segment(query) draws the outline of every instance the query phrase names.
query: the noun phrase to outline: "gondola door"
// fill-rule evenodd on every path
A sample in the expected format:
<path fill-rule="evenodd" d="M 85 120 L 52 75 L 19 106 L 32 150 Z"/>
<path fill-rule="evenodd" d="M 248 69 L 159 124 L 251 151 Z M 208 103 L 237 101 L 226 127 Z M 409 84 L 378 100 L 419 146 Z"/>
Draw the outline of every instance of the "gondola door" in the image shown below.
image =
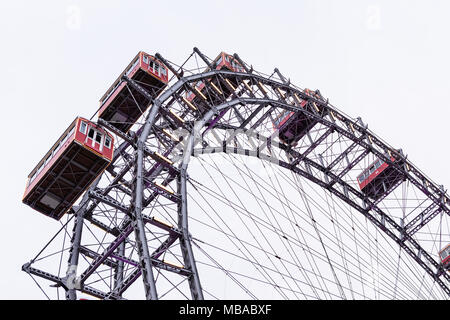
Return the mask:
<path fill-rule="evenodd" d="M 89 126 L 88 130 L 88 134 L 86 138 L 87 145 L 96 151 L 100 153 L 102 153 L 103 145 L 103 133 L 91 126 Z"/>

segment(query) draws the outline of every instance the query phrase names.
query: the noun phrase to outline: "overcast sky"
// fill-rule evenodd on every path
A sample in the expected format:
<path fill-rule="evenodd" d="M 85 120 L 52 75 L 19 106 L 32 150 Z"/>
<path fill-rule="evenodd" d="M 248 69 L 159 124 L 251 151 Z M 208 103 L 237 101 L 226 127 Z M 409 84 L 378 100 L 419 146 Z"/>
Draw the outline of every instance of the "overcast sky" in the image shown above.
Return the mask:
<path fill-rule="evenodd" d="M 97 108 L 100 97 L 139 50 L 154 53 L 158 52 L 171 61 L 181 64 L 196 46 L 212 59 L 221 51 L 237 53 L 257 70 L 270 74 L 275 66 L 296 85 L 320 90 L 331 103 L 352 117 L 360 116 L 376 134 L 393 146 L 402 149 L 416 165 L 438 184 L 450 186 L 450 172 L 447 167 L 450 154 L 448 145 L 449 131 L 450 66 L 449 62 L 450 2 L 444 0 L 418 1 L 410 0 L 380 1 L 372 0 L 234 1 L 66 1 L 0 1 L 1 74 L 0 87 L 3 121 L 1 129 L 3 140 L 1 163 L 3 171 L 1 190 L 2 210 L 0 299 L 44 298 L 30 278 L 20 270 L 22 264 L 32 258 L 49 239 L 60 225 L 34 211 L 21 203 L 27 175 L 76 116 L 91 117 Z"/>

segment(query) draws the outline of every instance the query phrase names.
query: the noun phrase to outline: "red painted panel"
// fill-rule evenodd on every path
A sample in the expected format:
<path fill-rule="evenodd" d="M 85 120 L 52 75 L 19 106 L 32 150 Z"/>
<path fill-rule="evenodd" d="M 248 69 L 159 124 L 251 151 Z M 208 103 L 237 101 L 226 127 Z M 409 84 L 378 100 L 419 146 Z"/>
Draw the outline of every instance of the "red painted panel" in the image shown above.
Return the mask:
<path fill-rule="evenodd" d="M 222 61 L 216 69 L 220 70 L 221 69 L 224 67 L 226 67 L 230 70 L 236 72 L 242 72 L 246 71 L 244 69 L 237 60 L 235 60 L 233 56 L 230 55 L 225 53 L 221 53 L 222 59 Z M 229 61 L 228 62 L 226 58 L 228 58 Z M 233 64 L 234 62 L 234 66 Z"/>
<path fill-rule="evenodd" d="M 358 176 L 357 179 L 359 185 L 361 190 L 365 187 L 379 175 L 387 168 L 389 167 L 389 164 L 385 162 L 384 161 L 380 167 L 379 167 L 372 173 L 362 182 L 359 181 L 359 177 L 366 172 L 367 169 L 363 171 L 363 173 Z M 379 160 L 377 159 L 369 166 L 367 167 L 370 168 Z M 391 161 L 395 161 L 395 157 L 391 157 Z"/>
<path fill-rule="evenodd" d="M 448 245 L 443 249 L 439 252 L 439 257 L 441 261 L 441 263 L 445 266 L 443 267 L 447 267 L 450 263 L 450 254 L 444 259 L 442 259 L 442 253 L 447 250 L 449 250 L 450 246 L 450 244 Z"/>
<path fill-rule="evenodd" d="M 111 161 L 113 156 L 113 149 L 114 141 L 113 136 L 106 131 L 102 128 L 87 120 L 83 118 L 79 118 L 77 127 L 76 140 L 81 144 L 92 151 L 93 151 L 98 155 L 103 157 Z M 91 127 L 102 134 L 101 142 L 99 143 L 95 141 L 88 136 L 89 130 Z M 84 134 L 80 130 L 82 122 L 85 122 L 87 125 L 87 127 Z M 105 141 L 107 135 L 111 140 L 110 146 L 108 149 L 105 145 Z"/>
<path fill-rule="evenodd" d="M 283 126 L 290 117 L 296 113 L 294 112 L 290 112 L 288 115 L 284 116 L 285 112 L 282 112 L 277 119 L 274 120 L 273 126 L 274 130 L 279 129 Z M 303 109 L 305 107 L 306 103 L 307 102 L 303 100 L 300 105 Z M 283 118 L 278 124 L 277 121 L 280 117 Z"/>
<path fill-rule="evenodd" d="M 79 129 L 80 129 L 81 121 L 85 121 L 89 125 L 91 125 L 97 128 L 97 126 L 86 119 L 82 118 L 77 118 L 74 122 L 74 129 L 68 137 L 67 135 L 71 132 L 66 130 L 66 133 L 62 135 L 58 141 L 54 144 L 50 150 L 33 170 L 29 177 L 23 198 L 25 198 L 36 185 L 45 175 L 48 171 L 74 141 L 78 143 L 86 146 L 86 134 L 81 133 Z M 106 148 L 103 146 L 101 153 L 99 148 L 96 149 L 91 147 L 90 149 L 94 151 L 99 155 L 111 161 L 113 156 L 113 145 L 114 141 L 112 136 L 108 133 L 106 133 L 111 139 L 111 148 Z M 41 163 L 44 163 L 44 165 L 40 172 L 34 177 L 32 182 L 30 184 L 30 180 L 33 173 L 40 167 Z M 61 141 L 63 144 L 59 147 L 57 151 L 52 154 L 51 150 L 56 150 L 58 145 Z M 45 165 L 45 160 L 49 158 L 51 156 L 50 160 Z M 106 132 L 102 129 L 98 128 L 99 131 Z"/>
<path fill-rule="evenodd" d="M 286 115 L 285 116 L 286 112 L 284 110 L 277 118 L 273 123 L 273 126 L 274 130 L 279 129 L 280 129 L 293 114 L 294 116 L 294 112 L 290 112 Z M 279 123 L 278 124 L 278 120 L 281 118 L 282 118 Z"/>
<path fill-rule="evenodd" d="M 74 133 L 72 133 L 53 155 L 49 151 L 44 157 L 35 168 L 32 173 L 40 167 L 41 163 L 44 163 L 44 166 L 38 174 L 34 178 L 30 184 L 30 180 L 32 175 L 30 174 L 23 197 L 24 199 L 29 193 L 36 185 L 52 166 L 59 158 L 74 140 Z M 58 139 L 58 141 L 52 146 L 51 150 L 56 150 L 56 146 L 65 138 L 65 134 Z M 48 157 L 52 157 L 46 165 L 45 162 Z"/>
<path fill-rule="evenodd" d="M 122 73 L 116 81 L 117 87 L 108 89 L 109 96 L 103 97 L 100 101 L 101 107 L 98 113 L 99 117 L 101 118 L 102 113 L 108 108 L 110 104 L 124 89 L 127 83 L 121 80 L 122 75 L 127 73 L 127 76 L 132 79 L 140 69 L 160 81 L 167 83 L 168 81 L 168 68 L 156 59 L 152 56 L 140 51 L 137 57 L 137 60 L 133 59 L 132 63 Z M 146 56 L 151 60 L 158 61 L 157 63 L 160 65 L 160 68 L 164 68 L 166 74 L 161 73 L 160 75 L 151 68 L 149 68 L 149 64 L 144 62 L 144 56 Z M 130 68 L 133 67 L 131 71 L 127 72 L 128 68 Z"/>
<path fill-rule="evenodd" d="M 100 118 L 102 113 L 106 110 L 109 105 L 115 98 L 124 88 L 126 86 L 126 82 L 124 81 L 113 90 L 109 97 L 105 101 L 101 101 L 102 105 L 98 113 Z M 139 63 L 134 66 L 134 68 L 126 75 L 130 78 L 134 78 L 133 77 L 139 69 L 140 67 Z"/>
<path fill-rule="evenodd" d="M 447 258 L 442 261 L 442 263 L 445 267 L 446 266 L 450 264 L 450 256 L 447 257 Z"/>
<path fill-rule="evenodd" d="M 159 80 L 165 83 L 169 82 L 168 81 L 168 68 L 161 62 L 154 57 L 146 53 L 141 51 L 140 54 L 140 68 L 144 71 L 150 74 L 155 77 Z M 157 61 L 155 62 L 159 64 L 159 67 L 164 69 L 165 70 L 165 74 L 162 72 L 159 73 L 154 70 L 149 65 L 150 60 Z M 148 62 L 147 64 L 144 60 L 144 56 L 148 56 Z"/>

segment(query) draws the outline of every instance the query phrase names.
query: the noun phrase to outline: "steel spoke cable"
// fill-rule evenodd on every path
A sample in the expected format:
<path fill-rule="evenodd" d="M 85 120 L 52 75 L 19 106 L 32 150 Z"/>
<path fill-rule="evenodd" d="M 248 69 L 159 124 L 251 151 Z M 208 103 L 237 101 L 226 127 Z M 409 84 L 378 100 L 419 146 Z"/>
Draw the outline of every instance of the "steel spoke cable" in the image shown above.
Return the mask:
<path fill-rule="evenodd" d="M 35 283 L 45 296 L 48 300 L 52 300 L 50 298 L 42 288 L 41 286 L 33 276 L 32 274 L 28 273 L 27 273 Z"/>
<path fill-rule="evenodd" d="M 241 241 L 241 239 L 235 235 L 234 231 L 229 227 L 216 211 L 211 207 L 207 201 L 205 201 L 209 206 L 216 214 L 222 222 L 230 231 L 236 238 L 239 241 Z M 252 235 L 254 235 L 253 234 L 250 229 L 249 230 L 247 226 L 242 220 L 238 213 L 237 215 L 243 224 Z M 257 261 L 256 259 L 250 251 L 244 246 L 244 247 L 247 251 L 247 253 L 255 260 L 253 261 Z M 270 275 L 268 274 L 265 275 L 271 279 L 271 281 L 274 281 Z M 210 176 L 208 171 L 205 170 L 211 179 L 212 180 L 214 181 L 214 179 Z M 230 203 L 231 203 L 229 199 L 227 199 L 223 194 L 222 196 Z M 200 208 L 206 213 L 206 210 L 205 212 L 201 206 Z M 261 272 L 257 267 L 256 269 L 260 272 Z M 199 193 L 202 197 L 203 197 L 203 195 Z M 236 209 L 232 206 L 234 210 Z M 234 242 L 232 242 L 235 246 Z M 216 187 L 218 187 L 217 184 Z M 194 199 L 193 199 L 194 201 L 196 200 Z"/>
<path fill-rule="evenodd" d="M 182 279 L 182 280 L 175 285 L 174 285 L 172 281 L 171 281 L 163 274 L 159 270 L 159 272 L 172 286 L 171 288 L 157 298 L 160 299 L 161 299 L 175 289 L 176 290 L 188 300 L 190 299 L 179 289 L 179 287 L 182 283 L 187 281 L 187 278 Z"/>
<path fill-rule="evenodd" d="M 335 206 L 335 202 L 333 197 L 331 197 L 332 203 L 330 206 L 328 193 L 324 190 L 325 197 L 329 210 L 329 214 L 332 220 L 333 228 L 335 232 L 339 245 L 340 254 L 344 265 L 347 265 L 346 260 L 345 250 L 342 250 L 341 246 L 343 242 L 342 239 L 340 223 L 336 223 L 333 221 L 337 221 L 337 211 Z M 340 134 L 336 140 L 330 145 L 327 144 L 327 148 L 321 154 L 325 154 L 328 150 L 332 151 L 331 148 L 334 144 L 334 143 L 338 142 L 342 153 L 343 152 L 342 147 L 342 141 L 342 137 Z M 346 274 L 349 287 L 352 288 L 352 283 L 348 273 L 348 267 L 346 267 Z M 363 295 L 365 294 L 364 289 L 364 285 L 362 282 Z M 336 226 L 339 232 L 339 237 L 336 228 Z M 354 300 L 354 297 L 352 292 L 352 296 Z M 331 213 L 334 212 L 335 216 Z M 325 139 L 325 144 L 327 141 Z M 359 258 L 358 261 L 359 264 Z"/>
<path fill-rule="evenodd" d="M 72 215 L 66 222 L 54 235 L 44 246 L 36 255 L 31 261 L 30 263 L 34 262 L 42 253 L 53 241 L 59 234 L 63 229 L 64 231 L 66 227 L 69 222 L 73 219 L 75 215 Z"/>
<path fill-rule="evenodd" d="M 204 288 L 202 288 L 203 292 L 207 294 L 213 298 L 213 299 L 218 300 L 222 300 L 220 299 L 207 290 Z"/>
<path fill-rule="evenodd" d="M 282 235 L 278 232 L 276 232 L 276 233 L 281 241 L 286 250 L 289 254 L 292 260 L 297 260 L 297 262 L 301 267 L 301 264 L 294 250 L 291 251 L 286 244 L 282 239 Z M 278 228 L 279 231 L 280 229 L 283 235 L 283 238 L 285 238 L 285 232 L 279 223 L 278 219 L 275 216 L 271 208 L 267 205 L 267 201 L 264 201 L 264 203 L 267 207 L 272 216 L 277 224 Z M 254 181 L 256 187 L 260 194 L 263 199 L 264 197 L 257 183 Z M 272 183 L 273 185 L 273 182 L 268 171 L 267 166 L 266 168 L 263 162 L 264 169 L 265 169 L 268 176 Z M 287 210 L 286 212 L 285 206 L 282 206 L 283 210 L 284 210 L 286 215 L 287 215 Z M 280 190 L 283 194 L 286 199 L 284 192 L 280 186 Z M 280 202 L 282 202 L 281 199 L 277 193 L 277 197 Z M 299 288 L 300 292 L 303 292 L 301 288 L 299 287 L 297 283 L 296 282 L 298 288 Z M 286 267 L 285 268 L 288 272 L 289 275 L 292 276 Z M 290 247 L 292 250 L 292 246 L 290 245 L 290 241 L 288 241 Z M 247 172 L 250 169 L 246 166 Z M 298 268 L 301 272 L 302 268 L 302 267 Z M 262 207 L 260 208 L 264 211 Z M 292 227 L 292 222 L 290 224 Z"/>
<path fill-rule="evenodd" d="M 398 207 L 402 210 L 403 216 L 402 220 L 403 219 L 405 218 L 405 209 L 406 199 L 408 199 L 406 195 L 406 191 L 405 184 L 402 184 L 402 195 L 401 200 L 400 200 L 395 192 L 393 194 L 394 198 L 395 196 L 395 200 L 398 204 Z M 421 269 L 421 271 L 418 266 L 414 264 L 409 264 L 408 267 L 409 269 L 411 265 L 415 269 L 413 273 L 412 272 L 413 275 L 418 277 L 419 273 L 426 274 L 425 270 Z M 395 272 L 396 277 L 395 282 L 397 285 L 398 278 L 398 274 L 399 270 L 397 270 L 396 274 Z M 398 254 L 398 258 L 400 261 L 401 257 L 401 255 L 399 252 Z M 420 284 L 420 280 L 418 279 L 418 280 Z M 399 262 L 396 264 L 399 265 Z M 394 296 L 395 298 L 395 294 L 394 292 Z"/>
<path fill-rule="evenodd" d="M 292 253 L 291 255 L 293 254 L 297 263 L 300 267 L 299 266 L 299 271 L 302 272 L 311 288 L 313 288 L 315 294 L 317 298 L 319 297 L 314 287 L 312 284 L 311 280 L 309 278 L 308 274 L 304 272 L 304 268 L 299 258 L 290 241 L 288 241 L 288 243 Z M 285 200 L 285 202 L 288 202 L 287 197 L 281 185 L 277 175 L 274 175 L 278 188 Z M 296 233 L 294 222 L 296 223 L 295 219 L 294 221 L 290 221 L 290 225 L 297 237 L 297 241 L 300 242 Z M 267 175 L 273 184 L 271 176 L 264 162 L 261 162 L 264 167 L 266 171 Z M 288 216 L 288 211 L 292 211 L 292 210 L 289 206 L 289 210 L 286 210 L 285 206 L 283 205 L 282 207 L 285 212 L 286 216 Z M 278 197 L 278 200 L 282 203 L 281 199 L 282 198 Z M 273 170 L 273 168 L 271 165 L 271 169 Z M 277 226 L 281 229 L 279 225 Z M 302 291 L 301 288 L 300 291 Z"/>
<path fill-rule="evenodd" d="M 283 194 L 285 199 L 287 200 L 286 196 L 281 185 L 279 185 L 279 189 Z M 291 226 L 295 232 L 295 230 L 294 223 L 295 222 L 296 225 L 297 223 L 294 221 L 289 221 Z M 278 221 L 275 217 L 275 221 L 277 222 L 279 230 L 284 234 L 284 232 L 281 227 L 278 223 Z M 283 210 L 285 210 L 285 213 L 287 217 L 287 213 L 285 209 L 285 207 L 283 204 Z M 303 268 L 300 262 L 300 268 L 298 269 L 302 270 Z M 306 276 L 309 282 L 310 281 L 308 276 L 306 274 Z M 281 202 L 282 202 L 280 198 L 278 196 L 278 200 Z M 269 179 L 272 181 L 270 177 L 270 175 L 268 172 Z M 277 176 L 275 175 L 276 178 L 279 184 L 279 182 Z M 294 252 L 294 253 L 296 257 L 295 250 L 291 250 Z M 298 238 L 298 242 L 300 243 L 301 242 Z M 278 234 L 279 236 L 279 232 L 275 232 Z M 263 165 L 265 164 L 262 161 Z M 290 241 L 287 242 L 290 244 Z M 249 170 L 248 168 L 247 166 L 247 170 Z M 299 261 L 298 259 L 297 257 L 297 261 Z M 292 210 L 291 208 L 288 209 Z M 298 237 L 297 233 L 296 236 Z M 268 169 L 266 168 L 265 168 L 266 170 Z M 271 212 L 273 211 L 271 210 L 270 210 Z M 267 206 L 267 203 L 266 204 Z M 289 250 L 288 251 L 289 253 Z M 291 256 L 292 258 L 292 255 Z"/>
<path fill-rule="evenodd" d="M 306 295 L 308 294 L 306 294 L 301 292 L 297 292 L 289 287 L 281 287 L 280 285 L 259 279 L 238 272 L 233 270 L 226 269 L 222 266 L 220 266 L 214 265 L 216 266 L 211 266 L 217 268 L 218 268 L 225 272 L 232 274 L 236 274 L 249 279 L 265 283 L 275 287 L 278 288 L 289 291 L 299 293 Z M 238 256 L 235 254 L 223 248 L 220 248 L 210 243 L 207 243 L 202 241 L 198 239 L 195 240 L 197 240 L 205 245 L 209 246 L 213 248 L 221 251 L 227 254 L 246 260 L 245 258 Z M 264 269 L 268 269 L 271 271 L 276 271 L 265 265 L 260 264 L 259 266 Z M 200 260 L 199 259 L 199 264 L 206 264 L 206 263 Z M 291 279 L 297 282 L 297 281 L 301 281 L 301 280 L 294 278 Z M 308 297 L 314 298 L 314 296 L 310 296 Z"/>
<path fill-rule="evenodd" d="M 212 244 L 207 242 L 200 239 L 194 238 L 194 239 L 199 241 L 204 244 L 215 248 L 216 249 L 220 250 L 226 253 L 234 256 L 244 260 L 248 260 L 244 257 L 243 257 L 231 252 L 230 251 L 223 248 L 220 248 Z M 261 250 L 263 250 L 257 247 L 256 247 L 249 243 L 244 243 L 247 245 L 254 247 L 256 249 Z M 325 279 L 326 281 L 331 282 L 333 281 L 325 277 Z M 295 265 L 294 263 L 287 261 L 285 262 Z M 315 289 L 318 289 L 322 291 L 324 289 L 316 287 L 318 288 Z M 313 271 L 307 270 L 305 271 L 310 273 Z M 302 281 L 299 279 L 295 279 L 295 281 Z M 302 283 L 307 284 L 309 285 L 310 284 L 306 282 L 302 282 Z M 204 224 L 204 222 L 199 221 L 199 222 Z M 220 229 L 215 231 L 219 231 L 220 233 Z M 208 226 L 212 228 L 214 227 L 210 226 Z M 360 293 L 355 292 L 355 293 L 360 294 Z M 317 298 L 317 294 L 315 297 Z M 361 280 L 365 281 L 364 279 Z"/>
<path fill-rule="evenodd" d="M 297 222 L 295 220 L 295 225 L 298 226 Z M 293 221 L 290 221 L 291 225 L 293 225 Z M 304 243 L 306 243 L 306 240 L 303 238 Z M 318 271 L 316 274 L 315 272 L 315 274 L 317 278 Z M 290 220 L 289 217 L 288 220 Z M 300 240 L 299 242 L 301 243 Z M 316 267 L 317 269 L 317 264 Z M 314 258 L 313 259 L 314 261 Z M 309 259 L 308 260 L 309 262 Z"/>
<path fill-rule="evenodd" d="M 264 203 L 274 218 L 275 221 L 277 221 L 270 207 L 265 200 L 259 188 L 258 189 L 258 184 L 255 183 L 254 185 L 259 192 L 263 200 L 262 203 Z M 269 246 L 274 253 L 275 251 L 276 250 L 272 247 L 271 243 L 264 234 L 259 227 L 257 223 L 254 222 L 255 225 L 260 232 L 266 242 Z M 261 206 L 260 202 L 257 202 L 262 212 L 264 212 L 265 217 L 270 221 L 269 217 L 265 214 L 265 210 Z M 254 190 L 248 184 L 246 180 L 244 178 L 244 181 L 249 189 L 252 195 L 256 195 L 250 190 Z M 290 276 L 292 276 L 291 275 L 289 271 L 283 263 L 283 265 L 286 270 Z M 276 233 L 278 236 L 281 241 L 281 236 L 277 233 Z M 283 246 L 287 249 L 286 245 L 285 245 L 282 240 Z M 287 286 L 290 287 L 287 281 L 286 282 Z M 281 231 L 281 228 L 279 224 L 278 225 L 278 226 Z M 302 290 L 299 287 L 300 291 Z M 218 169 L 217 164 L 216 167 Z M 276 267 L 274 263 L 274 267 Z"/>
<path fill-rule="evenodd" d="M 215 227 L 211 226 L 200 220 L 196 220 L 194 217 L 193 220 L 215 230 L 215 231 L 222 232 L 222 230 L 214 228 Z M 239 255 L 230 252 L 225 249 L 221 248 L 218 248 L 216 245 L 216 248 L 223 251 L 245 260 L 248 260 L 244 257 L 238 256 Z M 243 240 L 244 244 L 254 248 L 255 249 L 260 250 L 264 250 L 262 249 L 257 247 Z M 195 239 L 210 246 L 214 246 L 213 245 L 207 242 L 197 238 L 193 238 Z M 306 269 L 305 271 L 309 273 L 313 273 L 313 271 L 309 270 Z M 291 262 L 287 261 L 286 262 L 295 266 L 295 264 Z M 326 278 L 325 279 L 326 281 L 331 282 L 332 282 L 330 279 Z M 367 281 L 363 278 L 361 278 L 361 281 Z M 320 288 L 318 289 L 322 290 L 324 289 Z"/>
<path fill-rule="evenodd" d="M 392 246 L 391 243 L 390 246 Z"/>
<path fill-rule="evenodd" d="M 226 272 L 257 282 L 269 285 L 275 289 L 279 288 L 288 291 L 293 291 L 288 288 L 277 285 L 270 282 L 255 278 L 248 275 L 243 274 L 233 270 L 227 270 L 225 268 L 224 272 L 227 271 Z M 206 263 L 202 261 L 198 261 L 199 266 L 200 265 L 204 265 L 211 268 L 219 269 L 223 271 L 220 267 Z M 311 295 L 306 295 L 310 298 L 315 298 L 315 297 Z M 295 293 L 299 293 L 301 292 L 297 292 Z"/>
<path fill-rule="evenodd" d="M 432 238 L 427 240 L 432 242 L 432 249 L 430 250 L 438 250 L 438 248 L 442 248 L 442 244 L 441 240 L 442 234 L 442 229 L 443 222 L 442 224 L 443 213 L 441 213 L 440 218 L 440 222 L 437 227 L 439 228 L 439 232 L 432 232 L 430 229 L 430 225 L 428 224 L 426 225 L 426 229 L 428 229 L 428 233 L 427 231 L 426 234 L 430 235 L 431 237 Z M 422 281 L 420 282 L 422 287 L 424 280 L 425 282 L 425 277 L 427 277 L 427 273 L 423 273 Z M 439 245 L 436 245 L 437 242 L 439 242 Z M 430 296 L 433 293 L 429 292 Z M 420 241 L 423 242 L 424 240 Z M 426 232 L 421 232 L 424 233 Z M 438 239 L 439 236 L 439 241 Z"/>
<path fill-rule="evenodd" d="M 345 255 L 345 251 L 343 251 L 341 246 L 342 240 L 340 233 L 339 232 L 339 237 L 336 230 L 336 223 L 333 221 L 336 221 L 336 218 L 332 216 L 331 212 L 334 210 L 335 214 L 337 209 L 333 208 L 332 208 L 329 202 L 328 195 L 326 191 L 324 190 L 325 197 L 326 203 L 328 207 L 328 213 L 330 217 L 333 227 L 337 241 L 344 268 L 345 273 L 346 273 L 349 286 L 351 289 L 351 281 L 348 272 L 348 267 L 346 266 Z M 339 138 L 330 145 L 327 143 L 328 136 L 322 144 L 324 144 L 328 147 L 323 151 L 320 153 L 322 154 L 326 153 L 331 147 L 332 147 L 334 143 L 339 141 L 340 137 L 339 135 Z M 296 181 L 298 184 L 300 179 L 296 179 Z M 340 231 L 340 229 L 339 224 L 337 224 L 337 225 Z M 318 131 L 316 136 L 320 135 Z M 316 148 L 320 147 L 320 144 L 316 147 Z M 304 194 L 305 192 L 304 191 L 300 194 Z M 303 189 L 300 185 L 300 189 L 302 189 L 303 191 Z M 322 245 L 323 245 L 322 239 L 321 241 Z M 316 224 L 314 220 L 313 220 L 315 225 Z M 305 200 L 307 198 L 304 198 L 304 202 Z M 307 207 L 309 208 L 309 203 Z M 343 293 L 341 290 L 341 294 Z M 310 209 L 309 212 L 307 213 L 310 213 Z M 336 275 L 335 278 L 337 279 Z M 333 204 L 334 206 L 334 201 Z"/>
<path fill-rule="evenodd" d="M 223 271 L 228 277 L 232 280 L 249 296 L 254 300 L 258 300 L 256 296 L 236 279 L 231 273 L 227 270 L 204 250 L 194 241 L 192 241 L 192 244 L 198 248 L 208 259 L 216 265 L 216 267 Z"/>
<path fill-rule="evenodd" d="M 227 235 L 229 234 L 224 232 L 214 219 L 212 219 L 204 208 L 198 204 L 197 200 L 193 197 L 192 199 L 199 207 L 210 219 L 216 226 L 220 231 L 221 229 L 223 234 L 224 233 L 231 243 L 233 243 L 236 248 L 245 255 L 245 259 L 251 263 L 253 265 L 258 262 L 257 261 L 254 256 L 251 252 L 243 242 L 243 240 L 238 237 L 230 227 L 228 227 L 226 223 L 224 223 L 230 231 L 232 235 Z M 271 282 L 275 283 L 271 276 L 263 269 L 262 271 L 256 266 L 255 265 L 256 270 L 264 277 L 267 279 L 270 279 Z M 229 238 L 232 237 L 236 239 L 237 241 L 241 243 L 241 247 L 236 246 L 236 244 Z M 214 213 L 220 217 L 218 218 L 224 222 L 218 213 L 211 207 L 210 207 Z M 199 193 L 205 202 L 208 204 L 207 200 L 204 198 L 202 193 Z M 240 249 L 243 248 L 246 250 L 247 254 Z M 252 258 L 253 259 L 249 259 L 247 256 L 248 253 Z M 262 273 L 263 271 L 267 273 Z M 280 294 L 283 296 L 282 292 Z M 262 249 L 260 245 L 259 248 L 261 248 Z"/>
<path fill-rule="evenodd" d="M 223 248 L 220 248 L 210 243 L 204 242 L 198 239 L 196 240 L 200 241 L 203 244 L 211 247 L 215 249 L 219 250 L 223 252 L 237 257 L 242 259 L 246 259 L 245 258 L 238 256 L 231 252 Z M 228 272 L 238 274 L 245 277 L 258 281 L 262 281 L 264 280 L 257 279 L 248 275 L 245 275 L 236 271 L 231 270 L 227 270 Z M 292 278 L 292 280 L 297 282 L 301 281 L 300 279 Z M 264 265 L 259 265 L 263 268 L 267 268 L 271 269 L 268 266 Z M 335 297 L 340 297 L 340 296 L 330 292 L 331 295 Z M 279 285 L 271 283 L 265 282 L 271 285 L 278 286 L 280 286 Z M 314 296 L 311 295 L 308 297 L 312 298 L 316 298 L 318 297 Z M 288 288 L 283 288 L 289 291 L 292 291 L 292 289 Z M 316 287 L 316 289 L 321 290 L 320 288 Z M 203 263 L 205 262 L 199 261 L 199 263 Z M 303 284 L 307 284 L 306 282 L 302 282 Z M 326 279 L 330 282 L 332 280 Z M 360 293 L 355 292 L 359 295 Z"/>
<path fill-rule="evenodd" d="M 336 237 L 341 258 L 342 258 L 342 265 L 343 265 L 345 269 L 344 270 L 347 278 L 348 286 L 351 289 L 350 292 L 353 292 L 351 278 L 350 277 L 347 264 L 345 250 L 343 250 L 342 245 L 343 242 L 342 237 L 340 231 L 339 224 L 336 224 L 333 222 L 332 224 Z M 334 206 L 334 201 L 332 206 L 330 203 L 326 192 L 325 193 L 325 197 L 327 201 L 327 204 L 330 210 L 329 215 L 332 217 L 333 221 L 336 220 L 336 217 L 333 217 L 332 212 L 337 212 Z M 336 225 L 337 225 L 338 230 L 336 230 Z M 354 298 L 353 293 L 352 294 L 353 300 Z"/>
<path fill-rule="evenodd" d="M 320 232 L 317 227 L 316 221 L 314 219 L 312 211 L 306 197 L 304 197 L 304 191 L 299 193 L 304 203 L 307 210 L 309 216 L 313 223 L 314 228 L 316 232 L 321 245 L 323 249 L 334 278 L 336 282 L 338 288 L 343 299 L 346 299 L 346 297 L 341 284 L 337 276 L 332 263 L 330 259 L 326 248 L 323 242 Z M 299 186 L 299 190 L 303 190 L 303 188 L 301 184 L 300 179 L 297 178 L 296 181 Z"/>

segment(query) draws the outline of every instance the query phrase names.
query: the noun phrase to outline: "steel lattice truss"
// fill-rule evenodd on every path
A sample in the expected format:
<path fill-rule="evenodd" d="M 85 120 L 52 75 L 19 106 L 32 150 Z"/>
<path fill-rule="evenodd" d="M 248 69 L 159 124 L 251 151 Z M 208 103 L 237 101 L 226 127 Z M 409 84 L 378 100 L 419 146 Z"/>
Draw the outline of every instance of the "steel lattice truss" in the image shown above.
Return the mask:
<path fill-rule="evenodd" d="M 163 92 L 154 94 L 143 84 L 124 77 L 128 87 L 138 91 L 150 100 L 150 108 L 128 133 L 123 133 L 104 121 L 97 122 L 116 136 L 114 161 L 72 209 L 62 227 L 38 255 L 22 267 L 41 287 L 40 278 L 48 280 L 69 299 L 77 299 L 77 292 L 103 299 L 133 298 L 143 290 L 147 299 L 172 298 L 205 299 L 224 297 L 212 290 L 216 280 L 223 276 L 247 298 L 313 298 L 317 299 L 378 298 L 429 298 L 446 299 L 450 296 L 449 273 L 442 269 L 437 256 L 439 246 L 449 241 L 450 200 L 443 187 L 434 183 L 410 162 L 401 151 L 390 146 L 372 133 L 360 119 L 350 118 L 324 100 L 309 96 L 292 84 L 277 70 L 270 76 L 255 71 L 235 54 L 235 58 L 245 67 L 246 73 L 217 70 L 203 72 L 212 61 L 196 49 L 181 67 L 157 55 L 175 75 Z M 375 201 L 361 192 L 355 177 L 377 157 L 395 167 L 395 185 L 380 191 L 383 195 Z M 302 113 L 315 124 L 294 148 L 280 142 L 272 124 L 273 119 L 285 110 Z M 200 80 L 206 84 L 202 95 L 189 104 L 184 98 Z M 251 159 L 277 173 L 273 175 L 254 175 L 248 163 Z M 221 182 L 212 176 L 222 174 L 229 165 L 243 178 L 239 183 L 232 176 Z M 296 195 L 291 198 L 277 186 L 283 179 Z M 213 238 L 203 239 L 199 226 L 213 230 Z M 233 256 L 234 267 L 225 265 L 225 260 L 216 251 Z M 188 171 L 189 165 L 194 163 L 204 171 L 199 176 Z M 251 215 L 250 206 L 260 207 L 266 217 Z M 299 98 L 307 101 L 306 109 L 299 106 Z M 208 185 L 202 179 L 208 177 L 217 185 Z M 210 160 L 214 158 L 222 161 L 220 167 Z M 240 213 L 233 220 L 229 212 Z M 391 161 L 391 155 L 402 161 Z"/>

